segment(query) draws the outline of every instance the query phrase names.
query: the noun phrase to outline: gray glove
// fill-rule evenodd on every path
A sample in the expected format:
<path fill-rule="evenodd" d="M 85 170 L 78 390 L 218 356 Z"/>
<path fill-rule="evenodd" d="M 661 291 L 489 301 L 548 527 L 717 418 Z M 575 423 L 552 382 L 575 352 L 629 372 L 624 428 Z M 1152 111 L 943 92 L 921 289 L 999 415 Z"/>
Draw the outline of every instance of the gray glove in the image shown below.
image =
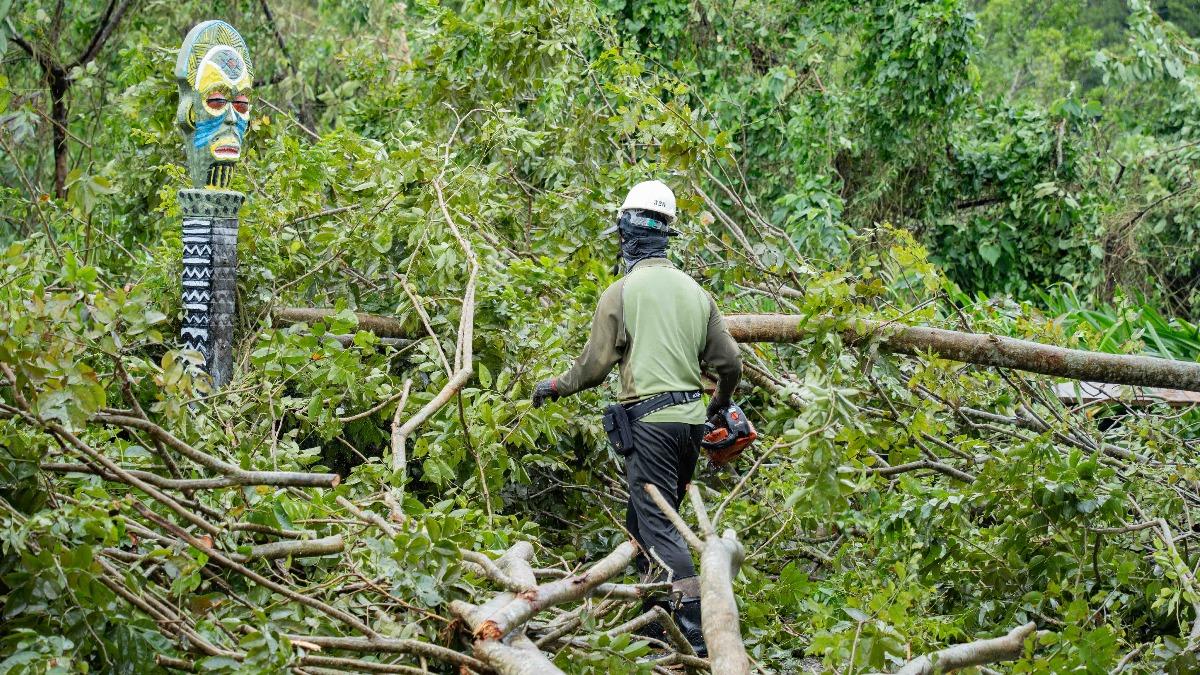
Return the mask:
<path fill-rule="evenodd" d="M 557 389 L 557 378 L 551 378 L 537 382 L 532 393 L 532 407 L 539 408 L 543 405 L 546 399 L 557 400 L 559 396 Z"/>
<path fill-rule="evenodd" d="M 723 416 L 725 410 L 730 404 L 730 400 L 715 394 L 707 406 L 706 413 L 706 419 L 712 420 L 715 417 Z"/>

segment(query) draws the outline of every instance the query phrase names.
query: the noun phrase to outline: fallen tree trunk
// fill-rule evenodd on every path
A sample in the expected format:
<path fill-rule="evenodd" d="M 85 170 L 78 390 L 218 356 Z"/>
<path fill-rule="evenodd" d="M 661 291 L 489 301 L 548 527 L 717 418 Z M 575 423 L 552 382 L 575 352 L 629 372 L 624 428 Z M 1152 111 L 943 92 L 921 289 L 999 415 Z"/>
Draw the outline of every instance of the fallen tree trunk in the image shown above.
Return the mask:
<path fill-rule="evenodd" d="M 1036 625 L 1031 622 L 1013 629 L 1005 636 L 977 641 L 953 646 L 929 655 L 923 655 L 909 662 L 894 675 L 931 675 L 935 673 L 947 673 L 970 667 L 1019 658 L 1023 653 L 1025 640 L 1035 633 Z"/>
<path fill-rule="evenodd" d="M 1071 349 L 989 334 L 980 334 L 862 319 L 847 322 L 841 331 L 844 340 L 854 345 L 877 339 L 880 350 L 916 356 L 932 353 L 945 359 L 987 366 L 1013 369 L 1076 380 L 1195 391 L 1200 391 L 1200 363 L 1178 361 L 1135 355 L 1119 355 Z M 731 334 L 738 342 L 797 342 L 813 330 L 806 327 L 810 321 L 816 326 L 817 320 L 798 315 L 766 314 L 762 315 L 737 314 L 725 316 Z"/>
<path fill-rule="evenodd" d="M 1012 369 L 1075 380 L 1102 383 L 1200 392 L 1200 363 L 1133 355 L 1121 355 L 1072 349 L 985 333 L 972 333 L 856 318 L 841 328 L 842 337 L 850 344 L 862 344 L 875 339 L 883 351 L 917 356 L 931 353 L 945 359 L 986 366 Z M 820 320 L 798 315 L 774 314 L 732 314 L 725 317 L 731 334 L 739 343 L 763 342 L 796 343 L 815 330 L 807 324 L 819 325 Z M 392 318 L 359 313 L 359 328 L 384 337 L 409 337 L 402 323 Z M 284 323 L 309 322 L 323 319 L 336 313 L 331 309 L 286 307 L 275 310 L 274 318 Z"/>

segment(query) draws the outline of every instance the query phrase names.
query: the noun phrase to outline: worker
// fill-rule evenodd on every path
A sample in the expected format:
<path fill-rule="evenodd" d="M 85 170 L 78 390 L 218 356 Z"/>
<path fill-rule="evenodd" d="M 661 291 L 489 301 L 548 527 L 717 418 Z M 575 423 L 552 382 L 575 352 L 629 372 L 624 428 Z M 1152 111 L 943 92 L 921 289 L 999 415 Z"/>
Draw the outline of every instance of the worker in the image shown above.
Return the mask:
<path fill-rule="evenodd" d="M 602 384 L 613 367 L 619 364 L 620 386 L 619 404 L 606 412 L 605 429 L 615 438 L 609 415 L 619 413 L 627 422 L 625 442 L 614 442 L 614 447 L 625 456 L 625 474 L 629 496 L 625 526 L 641 546 L 637 566 L 648 580 L 671 580 L 673 602 L 666 606 L 699 655 L 707 653 L 701 628 L 699 581 L 688 547 L 679 533 L 643 487 L 652 484 L 678 510 L 697 463 L 705 420 L 724 413 L 742 373 L 739 352 L 712 297 L 689 276 L 675 267 L 666 257 L 669 238 L 675 235 L 676 200 L 669 186 L 656 179 L 634 185 L 619 210 L 616 224 L 603 234 L 618 233 L 625 275 L 609 286 L 600 297 L 585 349 L 566 373 L 537 383 L 532 395 L 533 407 Z M 701 368 L 715 375 L 717 387 L 706 407 L 701 396 Z M 656 562 L 668 567 L 653 574 L 648 572 Z"/>

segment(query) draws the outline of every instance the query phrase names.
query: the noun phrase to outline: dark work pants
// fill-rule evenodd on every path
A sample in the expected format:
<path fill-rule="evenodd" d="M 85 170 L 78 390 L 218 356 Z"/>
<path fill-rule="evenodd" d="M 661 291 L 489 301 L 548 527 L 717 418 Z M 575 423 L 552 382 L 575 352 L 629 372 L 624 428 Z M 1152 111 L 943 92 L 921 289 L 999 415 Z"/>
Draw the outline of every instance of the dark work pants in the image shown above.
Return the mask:
<path fill-rule="evenodd" d="M 630 497 L 626 517 L 626 526 L 643 550 L 637 560 L 638 569 L 645 574 L 651 565 L 646 555 L 653 550 L 652 560 L 661 560 L 671 571 L 671 580 L 676 581 L 695 576 L 696 571 L 686 542 L 646 491 L 644 485 L 650 483 L 678 510 L 697 463 L 704 426 L 697 424 L 634 421 L 633 426 L 633 449 L 625 459 L 627 485 Z M 660 571 L 655 580 L 666 580 L 667 574 Z"/>

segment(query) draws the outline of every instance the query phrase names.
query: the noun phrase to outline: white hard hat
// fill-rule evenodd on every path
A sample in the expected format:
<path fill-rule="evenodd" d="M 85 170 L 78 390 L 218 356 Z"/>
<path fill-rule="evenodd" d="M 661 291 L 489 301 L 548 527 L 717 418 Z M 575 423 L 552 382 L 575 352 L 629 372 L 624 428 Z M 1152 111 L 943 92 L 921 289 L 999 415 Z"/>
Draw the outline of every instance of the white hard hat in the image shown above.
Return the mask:
<path fill-rule="evenodd" d="M 676 214 L 676 201 L 672 190 L 664 183 L 658 180 L 652 180 L 636 184 L 629 192 L 620 208 L 620 212 L 630 209 L 643 209 L 656 212 L 665 215 L 668 219 L 674 221 Z"/>

